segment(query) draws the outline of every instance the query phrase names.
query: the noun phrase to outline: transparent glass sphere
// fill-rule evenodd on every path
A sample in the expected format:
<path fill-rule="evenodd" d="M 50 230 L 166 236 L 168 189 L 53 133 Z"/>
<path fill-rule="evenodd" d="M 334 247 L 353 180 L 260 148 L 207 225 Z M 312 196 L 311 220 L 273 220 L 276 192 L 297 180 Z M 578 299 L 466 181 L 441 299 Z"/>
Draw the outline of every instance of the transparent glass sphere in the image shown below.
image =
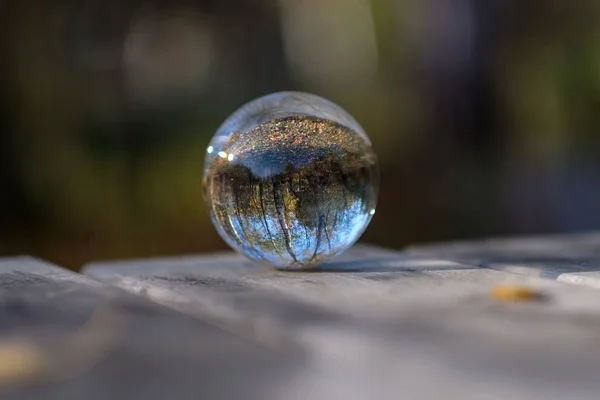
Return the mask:
<path fill-rule="evenodd" d="M 334 103 L 312 94 L 293 92 L 279 92 L 256 99 L 239 108 L 221 125 L 208 146 L 203 175 L 204 195 L 213 222 L 221 237 L 235 250 L 258 262 L 284 269 L 298 269 L 312 267 L 346 250 L 358 239 L 369 223 L 375 211 L 379 178 L 377 159 L 368 137 L 358 123 L 346 112 Z"/>

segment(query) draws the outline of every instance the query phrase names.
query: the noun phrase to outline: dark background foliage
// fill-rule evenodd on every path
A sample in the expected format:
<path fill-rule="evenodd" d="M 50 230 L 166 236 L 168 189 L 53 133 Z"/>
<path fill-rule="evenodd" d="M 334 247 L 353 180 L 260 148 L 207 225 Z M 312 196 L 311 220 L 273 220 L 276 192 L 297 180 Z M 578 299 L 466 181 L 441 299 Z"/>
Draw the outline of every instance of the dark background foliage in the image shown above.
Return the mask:
<path fill-rule="evenodd" d="M 217 127 L 237 106 L 258 96 L 280 90 L 302 90 L 325 96 L 343 106 L 360 122 L 371 137 L 381 163 L 381 193 L 377 213 L 363 240 L 398 249 L 408 243 L 497 235 L 594 229 L 600 227 L 599 155 L 600 97 L 600 3 L 591 1 L 515 0 L 192 0 L 187 1 L 109 0 L 13 0 L 0 3 L 0 254 L 30 253 L 74 268 L 89 260 L 213 251 L 226 248 L 209 222 L 202 200 L 201 178 L 204 149 Z"/>

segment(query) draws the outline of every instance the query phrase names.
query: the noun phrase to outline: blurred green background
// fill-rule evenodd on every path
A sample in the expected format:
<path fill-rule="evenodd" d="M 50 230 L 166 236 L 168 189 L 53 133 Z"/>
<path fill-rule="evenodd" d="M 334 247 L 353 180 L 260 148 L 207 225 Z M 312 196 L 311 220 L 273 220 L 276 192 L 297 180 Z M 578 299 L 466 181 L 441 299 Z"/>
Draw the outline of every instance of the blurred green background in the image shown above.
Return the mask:
<path fill-rule="evenodd" d="M 408 243 L 497 235 L 585 230 L 600 227 L 600 135 L 600 2 L 536 0 L 210 0 L 180 1 L 114 0 L 0 1 L 0 254 L 31 254 L 74 268 L 91 259 L 110 259 L 214 251 L 226 248 L 210 223 L 202 199 L 201 178 L 203 157 L 208 141 L 220 123 L 239 105 L 256 97 L 279 90 L 299 90 L 317 93 L 342 105 L 365 127 L 380 158 L 382 177 L 378 211 L 362 240 L 399 249 Z"/>

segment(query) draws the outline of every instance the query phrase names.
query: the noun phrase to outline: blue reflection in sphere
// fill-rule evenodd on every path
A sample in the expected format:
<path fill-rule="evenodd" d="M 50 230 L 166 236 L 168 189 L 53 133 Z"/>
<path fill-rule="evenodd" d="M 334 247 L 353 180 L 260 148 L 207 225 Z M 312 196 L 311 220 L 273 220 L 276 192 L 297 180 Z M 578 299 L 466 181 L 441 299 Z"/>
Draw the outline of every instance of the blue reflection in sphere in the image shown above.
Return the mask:
<path fill-rule="evenodd" d="M 239 108 L 221 125 L 208 146 L 203 175 L 204 196 L 214 225 L 221 236 L 233 249 L 258 262 L 284 269 L 310 268 L 346 250 L 358 239 L 369 223 L 375 211 L 378 189 L 378 170 L 377 159 L 368 137 L 358 123 L 346 112 L 334 103 L 312 94 L 293 92 L 279 92 L 256 99 Z"/>

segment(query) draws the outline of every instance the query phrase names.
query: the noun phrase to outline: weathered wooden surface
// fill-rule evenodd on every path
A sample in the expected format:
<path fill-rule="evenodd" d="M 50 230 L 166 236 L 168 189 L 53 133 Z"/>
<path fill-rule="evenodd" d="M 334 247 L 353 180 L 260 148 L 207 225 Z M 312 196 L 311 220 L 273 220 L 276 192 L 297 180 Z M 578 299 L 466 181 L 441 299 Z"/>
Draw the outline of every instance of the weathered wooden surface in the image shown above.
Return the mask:
<path fill-rule="evenodd" d="M 291 352 L 275 352 L 196 319 L 188 317 L 115 288 L 109 288 L 93 280 L 31 258 L 0 259 L 0 399 L 115 399 L 239 399 L 243 398 L 266 399 L 297 398 L 299 389 L 312 398 L 334 398 L 345 387 L 335 384 L 335 373 L 330 376 L 306 367 L 306 362 Z"/>
<path fill-rule="evenodd" d="M 539 278 L 480 268 L 468 259 L 447 257 L 430 250 L 412 255 L 358 246 L 334 263 L 315 272 L 278 272 L 259 266 L 233 254 L 102 263 L 87 265 L 84 273 L 216 325 L 284 354 L 291 349 L 305 355 L 311 364 L 323 371 L 338 371 L 341 385 L 354 385 L 352 392 L 356 398 L 451 398 L 498 399 L 513 398 L 532 399 L 597 398 L 600 391 L 600 351 L 597 344 L 600 340 L 600 291 Z M 527 285 L 543 295 L 536 301 L 509 303 L 492 298 L 490 291 L 497 284 Z"/>
<path fill-rule="evenodd" d="M 600 233 L 586 233 L 584 234 L 558 235 L 548 235 L 533 237 L 479 240 L 475 241 L 412 247 L 406 250 L 410 255 L 431 256 L 467 263 L 489 268 L 553 279 L 560 281 L 584 285 L 600 289 Z"/>

